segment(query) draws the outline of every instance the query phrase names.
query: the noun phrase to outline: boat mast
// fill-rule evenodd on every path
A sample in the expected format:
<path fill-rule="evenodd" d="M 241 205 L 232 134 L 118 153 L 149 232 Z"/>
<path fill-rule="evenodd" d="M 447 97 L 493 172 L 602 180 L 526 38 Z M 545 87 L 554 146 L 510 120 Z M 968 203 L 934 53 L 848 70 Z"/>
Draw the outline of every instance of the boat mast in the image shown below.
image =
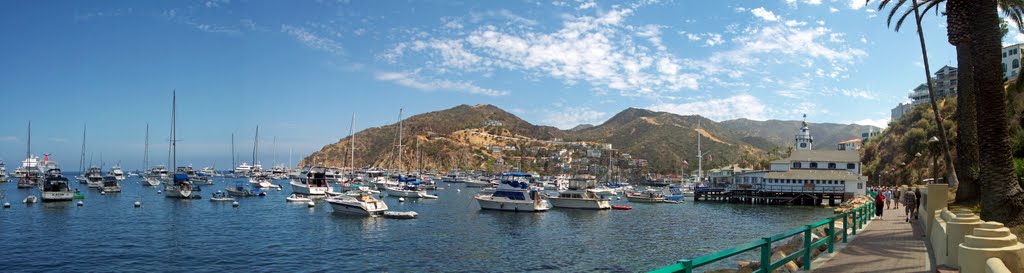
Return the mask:
<path fill-rule="evenodd" d="M 697 182 L 698 184 L 702 182 L 703 182 L 702 167 L 702 162 L 703 154 L 701 148 L 701 120 L 698 120 L 697 138 L 698 164 L 698 178 Z"/>
<path fill-rule="evenodd" d="M 28 124 L 28 132 L 27 149 L 26 158 L 31 158 L 31 121 L 29 121 Z"/>
<path fill-rule="evenodd" d="M 171 137 L 171 149 L 172 153 L 171 162 L 171 173 L 176 172 L 176 90 L 172 92 L 172 119 L 171 126 L 172 124 Z M 176 185 L 177 181 L 178 180 L 172 179 Z"/>
<path fill-rule="evenodd" d="M 275 136 L 273 139 L 272 143 L 273 151 L 273 162 L 275 168 L 277 165 L 277 150 L 276 141 L 277 137 Z"/>
<path fill-rule="evenodd" d="M 257 124 L 254 145 L 252 158 L 254 166 L 260 164 L 257 162 L 258 152 L 258 143 L 259 139 L 258 136 L 259 128 Z"/>
<path fill-rule="evenodd" d="M 350 176 L 354 176 L 355 169 L 354 168 L 354 162 L 355 140 L 354 127 L 355 117 L 355 113 L 353 112 L 351 121 L 350 126 L 350 140 L 351 144 L 350 153 Z"/>
<path fill-rule="evenodd" d="M 86 138 L 86 131 L 87 125 L 83 125 L 83 134 L 80 161 L 80 175 L 84 174 L 86 167 L 84 166 L 85 162 L 85 150 L 86 146 L 85 142 Z"/>
<path fill-rule="evenodd" d="M 143 171 L 148 170 L 148 158 L 149 152 L 148 148 L 149 142 L 149 125 L 147 122 L 146 127 L 145 139 L 144 158 L 144 166 Z M 84 135 L 83 138 L 84 140 Z"/>
<path fill-rule="evenodd" d="M 402 150 L 403 145 L 402 138 L 403 127 L 403 123 L 402 116 L 403 110 L 404 109 L 400 108 L 399 119 L 398 143 L 398 154 L 397 158 L 398 162 L 398 173 L 400 178 L 401 178 L 402 172 L 402 158 L 403 148 Z"/>
<path fill-rule="evenodd" d="M 231 137 L 231 151 L 232 163 L 231 168 L 233 168 L 237 167 L 235 159 L 236 159 L 235 146 L 234 139 L 234 135 L 232 132 Z"/>

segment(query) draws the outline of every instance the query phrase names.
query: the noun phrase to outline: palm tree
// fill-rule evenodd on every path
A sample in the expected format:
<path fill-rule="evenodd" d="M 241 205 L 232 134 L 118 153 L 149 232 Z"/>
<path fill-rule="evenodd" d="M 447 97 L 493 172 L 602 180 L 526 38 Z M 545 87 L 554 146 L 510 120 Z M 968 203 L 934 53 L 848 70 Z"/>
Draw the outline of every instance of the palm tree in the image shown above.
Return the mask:
<path fill-rule="evenodd" d="M 937 104 L 936 97 L 931 77 L 930 65 L 928 59 L 927 50 L 923 32 L 921 25 L 921 17 L 919 14 L 918 1 L 911 1 L 920 45 L 926 78 L 926 83 L 929 93 L 929 99 L 934 117 L 939 130 L 938 136 L 942 145 L 943 155 L 945 159 L 947 175 L 947 181 L 951 188 L 957 188 L 959 184 L 956 169 L 954 168 L 945 126 Z M 889 23 L 901 6 L 907 1 L 905 0 L 898 0 L 890 12 Z M 883 10 L 885 6 L 891 2 L 890 0 L 882 0 L 878 9 Z M 896 32 L 906 17 L 906 14 L 898 22 Z"/>

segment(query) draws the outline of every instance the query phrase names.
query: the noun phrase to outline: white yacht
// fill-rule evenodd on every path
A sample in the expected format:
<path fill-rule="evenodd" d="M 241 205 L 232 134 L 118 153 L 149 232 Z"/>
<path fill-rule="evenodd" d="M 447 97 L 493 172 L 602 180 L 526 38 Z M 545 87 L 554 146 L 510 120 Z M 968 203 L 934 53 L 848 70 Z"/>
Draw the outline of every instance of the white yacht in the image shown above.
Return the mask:
<path fill-rule="evenodd" d="M 322 167 L 311 167 L 304 175 L 290 180 L 290 184 L 293 192 L 308 195 L 323 195 L 330 191 L 330 186 L 325 174 L 326 169 Z"/>
<path fill-rule="evenodd" d="M 30 188 L 38 186 L 39 182 L 42 177 L 42 173 L 40 169 L 38 157 L 34 156 L 28 156 L 22 163 L 22 173 L 19 177 L 17 188 Z"/>
<path fill-rule="evenodd" d="M 72 201 L 74 194 L 69 185 L 68 179 L 61 174 L 61 170 L 58 168 L 53 168 L 48 170 L 42 184 L 41 184 L 40 189 L 43 202 L 58 201 Z"/>
<path fill-rule="evenodd" d="M 235 177 L 246 177 L 250 175 L 253 171 L 253 166 L 247 163 L 248 162 L 243 162 L 238 166 L 234 168 L 233 175 Z"/>
<path fill-rule="evenodd" d="M 265 173 L 258 171 L 254 171 L 249 178 L 249 182 L 253 187 L 258 188 L 279 188 L 282 186 L 272 183 L 273 180 Z"/>
<path fill-rule="evenodd" d="M 399 180 L 402 184 L 399 186 L 393 186 L 385 187 L 385 192 L 390 196 L 395 197 L 420 198 L 437 199 L 439 196 L 428 194 L 426 190 L 420 187 L 418 183 L 415 179 L 409 179 L 399 178 Z"/>
<path fill-rule="evenodd" d="M 218 175 L 214 167 L 205 167 L 200 170 L 200 173 L 210 177 L 215 177 Z"/>
<path fill-rule="evenodd" d="M 385 202 L 377 199 L 365 192 L 360 192 L 354 196 L 350 195 L 342 195 L 328 198 L 326 200 L 331 206 L 335 212 L 339 213 L 363 215 L 376 216 L 380 216 L 389 209 Z"/>
<path fill-rule="evenodd" d="M 0 183 L 7 182 L 8 182 L 8 173 L 7 175 L 6 167 L 3 161 L 0 161 Z"/>
<path fill-rule="evenodd" d="M 86 181 L 89 188 L 101 188 L 103 184 L 103 177 L 101 169 L 98 167 L 93 166 L 88 169 L 84 175 L 86 177 Z"/>
<path fill-rule="evenodd" d="M 666 198 L 659 190 L 653 189 L 647 189 L 647 190 L 636 192 L 627 192 L 626 195 L 628 202 L 651 203 L 659 203 L 664 202 Z"/>
<path fill-rule="evenodd" d="M 169 175 L 167 169 L 163 166 L 156 166 L 145 172 L 142 179 L 144 184 L 142 185 L 155 186 L 160 185 L 162 181 L 169 181 Z"/>
<path fill-rule="evenodd" d="M 287 171 L 283 165 L 275 165 L 271 170 L 270 177 L 275 180 L 283 180 L 288 178 L 288 174 Z"/>
<path fill-rule="evenodd" d="M 121 188 L 119 180 L 118 180 L 113 176 L 104 176 L 102 179 L 102 184 L 101 191 L 104 192 L 110 193 L 115 192 L 121 192 Z"/>
<path fill-rule="evenodd" d="M 548 199 L 553 207 L 560 208 L 585 209 L 610 209 L 611 207 L 608 200 L 601 197 L 592 189 L 596 184 L 596 181 L 582 178 L 575 178 L 569 181 L 568 189 L 558 193 L 557 197 L 549 197 Z"/>
<path fill-rule="evenodd" d="M 463 180 L 462 183 L 466 183 L 466 187 L 487 187 L 492 185 L 492 181 L 483 177 L 475 177 L 473 178 L 468 178 Z"/>
<path fill-rule="evenodd" d="M 124 181 L 126 177 L 123 171 L 119 165 L 114 165 L 108 173 L 108 175 L 113 177 L 118 181 Z"/>
<path fill-rule="evenodd" d="M 474 197 L 478 202 L 481 209 L 522 212 L 538 212 L 550 210 L 551 205 L 539 191 L 530 189 L 529 182 L 531 175 L 522 173 L 505 173 L 500 176 L 500 183 L 493 193 L 487 194 L 481 194 Z"/>
<path fill-rule="evenodd" d="M 26 168 L 19 166 L 20 167 L 16 167 L 14 171 L 11 175 L 11 178 L 16 178 L 14 179 L 21 178 L 22 178 L 26 176 L 27 170 Z"/>

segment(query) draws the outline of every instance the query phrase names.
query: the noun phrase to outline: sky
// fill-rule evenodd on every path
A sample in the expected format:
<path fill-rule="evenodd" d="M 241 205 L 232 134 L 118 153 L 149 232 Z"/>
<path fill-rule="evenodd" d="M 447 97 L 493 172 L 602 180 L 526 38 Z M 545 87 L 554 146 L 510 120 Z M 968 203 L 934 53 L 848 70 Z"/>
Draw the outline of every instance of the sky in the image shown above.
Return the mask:
<path fill-rule="evenodd" d="M 48 153 L 66 169 L 78 170 L 83 127 L 87 127 L 85 152 L 92 165 L 120 164 L 129 169 L 142 168 L 147 124 L 149 128 L 150 165 L 167 164 L 172 90 L 177 92 L 178 165 L 227 167 L 232 162 L 232 133 L 238 159 L 251 162 L 256 126 L 260 126 L 260 159 L 264 165 L 292 162 L 348 135 L 355 114 L 355 131 L 397 122 L 400 108 L 406 116 L 464 105 L 493 104 L 534 123 L 567 129 L 583 123 L 598 124 L 629 107 L 703 116 L 719 121 L 738 118 L 798 120 L 806 113 L 809 121 L 886 125 L 892 107 L 907 100 L 906 93 L 925 79 L 917 37 L 910 25 L 899 33 L 886 26 L 885 14 L 859 0 L 678 1 L 261 1 L 219 0 L 201 1 L 0 1 L 0 95 L 0 156 L 11 168 L 26 155 L 27 125 L 32 121 L 32 154 Z M 945 19 L 931 13 L 923 22 L 932 70 L 955 64 L 955 54 L 945 37 Z M 1024 36 L 1011 33 L 1003 43 L 1022 43 Z"/>

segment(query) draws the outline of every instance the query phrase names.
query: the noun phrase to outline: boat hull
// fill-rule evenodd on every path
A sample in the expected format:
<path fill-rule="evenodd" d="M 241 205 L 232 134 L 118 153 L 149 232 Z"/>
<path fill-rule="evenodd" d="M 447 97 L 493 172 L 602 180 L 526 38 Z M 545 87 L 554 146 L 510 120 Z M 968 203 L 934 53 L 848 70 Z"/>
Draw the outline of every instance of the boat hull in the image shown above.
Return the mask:
<path fill-rule="evenodd" d="M 641 197 L 637 197 L 627 196 L 627 201 L 631 202 L 644 203 L 660 203 L 665 201 L 665 198 L 655 198 Z"/>
<path fill-rule="evenodd" d="M 386 205 L 382 207 L 375 204 L 366 204 L 365 207 L 359 203 L 351 202 L 343 202 L 332 200 L 328 200 L 328 202 L 331 206 L 334 212 L 338 213 L 347 214 L 357 215 L 372 216 L 377 216 L 382 215 L 387 209 Z"/>
<path fill-rule="evenodd" d="M 493 198 L 489 196 L 477 196 L 476 198 L 481 209 L 488 210 L 523 212 L 541 212 L 549 210 L 551 207 L 547 200 L 543 200 L 535 202 L 533 201 L 521 201 Z"/>
<path fill-rule="evenodd" d="M 56 192 L 51 192 L 45 191 L 41 193 L 42 201 L 45 202 L 69 201 L 73 201 L 74 193 L 72 192 L 64 192 L 60 191 Z"/>
<path fill-rule="evenodd" d="M 187 188 L 175 186 L 167 186 L 164 190 L 165 197 L 170 198 L 182 198 L 184 199 L 191 198 L 192 194 L 191 186 Z"/>
<path fill-rule="evenodd" d="M 602 199 L 589 199 L 569 198 L 549 197 L 548 200 L 553 208 L 585 209 L 602 210 L 612 208 L 608 200 Z"/>
<path fill-rule="evenodd" d="M 390 196 L 396 197 L 419 198 L 437 198 L 437 196 L 427 194 L 425 191 L 417 191 L 399 190 L 388 188 L 384 191 Z"/>
<path fill-rule="evenodd" d="M 310 186 L 306 184 L 299 183 L 293 180 L 290 184 L 294 193 L 299 193 L 309 195 L 325 195 L 330 189 L 330 187 L 324 187 Z"/>

